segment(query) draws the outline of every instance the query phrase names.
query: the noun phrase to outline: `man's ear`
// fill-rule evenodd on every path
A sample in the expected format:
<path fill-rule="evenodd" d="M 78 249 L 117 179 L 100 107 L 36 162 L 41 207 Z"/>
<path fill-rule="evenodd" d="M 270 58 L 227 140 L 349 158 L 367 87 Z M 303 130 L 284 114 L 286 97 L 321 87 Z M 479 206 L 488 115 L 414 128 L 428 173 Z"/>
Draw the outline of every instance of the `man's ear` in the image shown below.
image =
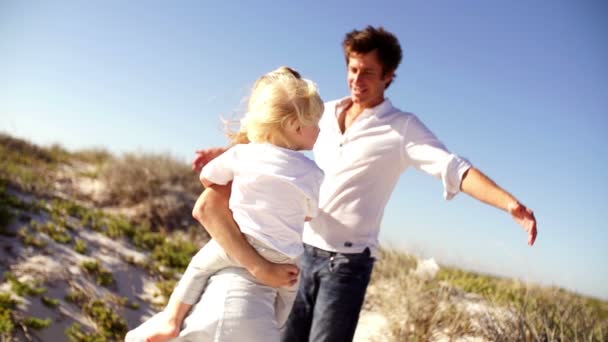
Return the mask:
<path fill-rule="evenodd" d="M 384 74 L 383 79 L 386 83 L 387 84 L 392 82 L 394 78 L 395 75 L 394 70 L 393 71 L 389 71 Z"/>

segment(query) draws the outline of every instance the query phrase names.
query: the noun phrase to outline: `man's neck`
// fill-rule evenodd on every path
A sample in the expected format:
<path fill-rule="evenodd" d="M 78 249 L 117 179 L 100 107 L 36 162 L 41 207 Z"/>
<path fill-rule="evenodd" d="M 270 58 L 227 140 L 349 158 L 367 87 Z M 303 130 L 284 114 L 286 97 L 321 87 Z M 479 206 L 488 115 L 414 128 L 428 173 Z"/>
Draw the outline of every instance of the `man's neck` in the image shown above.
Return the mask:
<path fill-rule="evenodd" d="M 353 116 L 357 116 L 361 114 L 364 110 L 373 108 L 385 101 L 384 97 L 381 97 L 373 101 L 367 103 L 363 103 L 351 102 L 351 106 L 348 109 L 350 115 Z"/>
<path fill-rule="evenodd" d="M 340 115 L 338 119 L 338 123 L 342 133 L 345 133 L 348 128 L 358 119 L 361 114 L 365 109 L 372 108 L 376 106 L 381 103 L 385 99 L 380 99 L 382 100 L 372 106 L 368 106 L 357 103 L 351 101 L 349 105 L 344 108 Z"/>

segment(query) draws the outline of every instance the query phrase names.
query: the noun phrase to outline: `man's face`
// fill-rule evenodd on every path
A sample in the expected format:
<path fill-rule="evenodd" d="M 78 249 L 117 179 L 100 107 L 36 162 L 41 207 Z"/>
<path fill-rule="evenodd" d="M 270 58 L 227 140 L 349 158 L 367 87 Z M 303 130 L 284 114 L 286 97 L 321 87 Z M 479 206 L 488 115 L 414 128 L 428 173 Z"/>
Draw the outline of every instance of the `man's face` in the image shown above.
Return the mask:
<path fill-rule="evenodd" d="M 378 58 L 376 50 L 366 53 L 351 53 L 348 60 L 348 82 L 351 93 L 351 98 L 354 103 L 358 104 L 364 108 L 369 108 L 374 107 L 379 104 L 384 100 L 384 91 L 388 82 L 393 78 L 393 73 L 390 72 L 383 76 L 383 70 Z"/>

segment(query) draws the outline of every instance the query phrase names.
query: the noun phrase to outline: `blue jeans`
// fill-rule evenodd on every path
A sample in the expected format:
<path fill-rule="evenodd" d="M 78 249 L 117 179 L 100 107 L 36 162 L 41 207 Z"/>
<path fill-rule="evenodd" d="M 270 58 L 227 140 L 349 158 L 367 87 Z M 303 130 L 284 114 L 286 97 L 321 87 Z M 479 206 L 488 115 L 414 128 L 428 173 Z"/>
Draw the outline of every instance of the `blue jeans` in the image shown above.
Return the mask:
<path fill-rule="evenodd" d="M 340 341 L 352 341 L 365 295 L 366 290 L 369 283 L 375 258 L 371 257 L 369 247 L 364 252 L 351 254 L 330 252 L 305 244 L 305 249 L 301 264 L 301 276 L 299 289 L 292 310 L 282 334 L 282 341 L 286 342 L 303 341 L 312 341 L 316 342 L 327 341 L 335 342 Z"/>

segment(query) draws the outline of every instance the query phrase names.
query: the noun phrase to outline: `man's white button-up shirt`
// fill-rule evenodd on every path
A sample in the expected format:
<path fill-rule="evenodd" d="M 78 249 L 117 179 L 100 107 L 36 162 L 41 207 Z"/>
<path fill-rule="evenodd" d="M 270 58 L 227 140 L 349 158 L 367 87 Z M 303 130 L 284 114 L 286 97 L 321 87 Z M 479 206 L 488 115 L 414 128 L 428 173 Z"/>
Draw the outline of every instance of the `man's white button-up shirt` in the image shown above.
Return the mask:
<path fill-rule="evenodd" d="M 412 166 L 442 180 L 445 199 L 450 199 L 460 191 L 460 186 L 463 175 L 471 166 L 467 161 L 449 152 L 443 144 L 414 114 L 403 112 L 392 106 L 391 102 L 387 99 L 376 107 L 365 110 L 343 134 L 338 123 L 338 116 L 350 103 L 350 98 L 325 103 L 325 111 L 320 122 L 320 133 L 313 150 L 316 162 L 326 175 L 321 186 L 319 202 L 320 208 L 318 216 L 306 225 L 303 234 L 303 242 L 325 250 L 346 253 L 358 253 L 369 247 L 375 256 L 377 252 L 379 230 L 385 207 L 400 176 L 405 170 Z"/>

